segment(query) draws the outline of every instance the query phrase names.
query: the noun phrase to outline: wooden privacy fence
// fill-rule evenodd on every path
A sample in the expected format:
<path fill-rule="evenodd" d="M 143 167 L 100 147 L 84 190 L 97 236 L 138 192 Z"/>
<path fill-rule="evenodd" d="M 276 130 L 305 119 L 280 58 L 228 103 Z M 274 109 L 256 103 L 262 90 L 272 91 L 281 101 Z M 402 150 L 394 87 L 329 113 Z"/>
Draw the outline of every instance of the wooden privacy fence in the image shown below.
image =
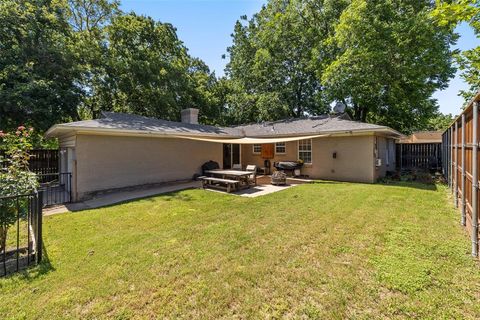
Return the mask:
<path fill-rule="evenodd" d="M 440 170 L 442 163 L 442 143 L 399 143 L 396 145 L 397 169 L 402 170 L 411 170 L 415 169 L 432 170 Z"/>
<path fill-rule="evenodd" d="M 479 217 L 478 213 L 479 207 L 478 191 L 479 185 L 478 177 L 479 159 L 478 155 L 479 149 L 479 118 L 478 111 L 480 98 L 480 94 L 476 94 L 478 95 L 470 102 L 462 113 L 446 131 L 442 134 L 442 142 L 443 172 L 453 195 L 455 207 L 460 207 L 461 213 L 460 223 L 467 229 L 471 236 L 472 244 L 472 255 L 478 258 L 478 241 L 479 229 L 478 231 Z"/>
<path fill-rule="evenodd" d="M 31 171 L 37 174 L 41 174 L 45 175 L 57 173 L 59 172 L 59 150 L 43 149 L 35 149 L 30 151 L 29 152 L 31 157 L 29 161 L 29 167 Z M 0 156 L 5 156 L 5 152 L 2 150 L 0 150 Z"/>

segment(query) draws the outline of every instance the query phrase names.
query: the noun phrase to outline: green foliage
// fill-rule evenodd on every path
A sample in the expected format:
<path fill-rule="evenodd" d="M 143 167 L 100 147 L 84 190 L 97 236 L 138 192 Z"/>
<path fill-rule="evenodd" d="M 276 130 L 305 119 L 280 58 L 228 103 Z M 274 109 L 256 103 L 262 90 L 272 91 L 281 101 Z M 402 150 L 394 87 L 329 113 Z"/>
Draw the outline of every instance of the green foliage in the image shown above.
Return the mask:
<path fill-rule="evenodd" d="M 29 171 L 29 167 L 28 163 L 30 158 L 29 151 L 32 147 L 31 138 L 33 132 L 33 128 L 28 129 L 21 125 L 14 133 L 5 133 L 0 130 L 0 137 L 2 145 L 5 151 L 5 158 L 0 157 L 0 252 L 5 251 L 8 229 L 17 221 L 17 216 L 24 217 L 28 208 L 28 200 L 25 198 L 14 199 L 8 198 L 1 199 L 1 197 L 5 197 L 28 194 L 37 190 L 38 184 L 37 178 L 35 174 Z"/>
<path fill-rule="evenodd" d="M 430 17 L 434 6 L 430 1 L 367 0 L 338 1 L 291 1 L 271 0 L 248 22 L 245 17 L 236 23 L 233 36 L 233 44 L 228 50 L 230 60 L 226 69 L 229 83 L 225 99 L 227 120 L 236 123 L 312 115 L 328 112 L 333 101 L 341 101 L 347 106 L 347 111 L 354 120 L 373 122 L 390 126 L 404 132 L 427 127 L 429 119 L 437 115 L 438 105 L 431 97 L 436 90 L 445 88 L 454 71 L 450 47 L 457 37 L 449 27 L 438 27 Z"/>
<path fill-rule="evenodd" d="M 480 32 L 480 0 L 455 0 L 453 1 L 438 1 L 438 5 L 436 9 L 432 14 L 437 24 L 442 27 L 446 26 L 452 29 L 457 26 L 460 22 L 468 22 L 473 29 L 476 35 L 478 36 Z M 462 77 L 469 86 L 468 90 L 463 90 L 459 93 L 464 97 L 466 101 L 470 100 L 478 91 L 480 87 L 480 47 L 477 47 L 458 54 L 456 57 L 459 68 L 462 72 Z"/>
<path fill-rule="evenodd" d="M 110 110 L 137 114 L 179 121 L 181 109 L 196 106 L 207 114 L 211 98 L 208 94 L 212 87 L 215 79 L 210 73 L 207 66 L 201 60 L 191 58 L 182 42 L 178 39 L 175 28 L 171 24 L 158 22 L 151 18 L 132 13 L 124 15 L 117 16 L 106 29 L 107 38 L 109 43 L 106 54 L 105 74 L 102 83 L 97 86 L 98 98 L 98 105 L 101 110 Z"/>
<path fill-rule="evenodd" d="M 76 109 L 80 98 L 81 89 L 77 87 L 75 82 L 79 73 L 70 46 L 70 29 L 64 14 L 64 8 L 61 1 L 53 0 L 2 0 L 0 4 L 0 25 L 2 26 L 0 34 L 0 129 L 15 129 L 19 124 L 34 125 L 42 131 L 55 123 L 70 120 L 74 120 L 78 118 Z"/>
<path fill-rule="evenodd" d="M 5 0 L 0 5 L 0 24 L 4 27 L 0 33 L 0 71 L 0 113 L 0 129 L 16 128 L 19 124 L 35 125 L 42 132 L 55 123 L 97 117 L 102 110 L 112 110 L 176 120 L 180 118 L 180 109 L 188 107 L 197 107 L 201 109 L 201 121 L 215 124 L 221 110 L 217 93 L 215 76 L 201 60 L 189 56 L 186 48 L 178 38 L 174 27 L 170 24 L 157 22 L 148 17 L 122 13 L 119 9 L 119 2 L 106 0 L 26 0 Z"/>
<path fill-rule="evenodd" d="M 446 114 L 438 113 L 433 117 L 431 117 L 428 121 L 427 127 L 424 129 L 428 130 L 443 131 L 447 129 L 453 122 L 454 118 L 451 114 Z"/>
<path fill-rule="evenodd" d="M 245 17 L 235 25 L 233 36 L 233 44 L 228 50 L 230 60 L 225 71 L 231 82 L 230 91 L 226 99 L 229 117 L 236 123 L 267 120 L 274 120 L 282 118 L 321 114 L 329 111 L 329 101 L 325 99 L 320 79 L 323 68 L 332 58 L 333 49 L 326 41 L 333 31 L 333 27 L 347 1 L 291 1 L 271 0 L 248 22 Z"/>
<path fill-rule="evenodd" d="M 354 0 L 342 14 L 334 36 L 330 39 L 339 46 L 340 53 L 328 67 L 323 75 L 323 82 L 330 98 L 344 102 L 348 106 L 347 111 L 355 120 L 368 121 L 389 126 L 407 133 L 414 128 L 424 127 L 430 118 L 434 116 L 438 108 L 437 104 L 431 97 L 436 90 L 445 88 L 453 74 L 451 45 L 456 38 L 449 28 L 440 28 L 433 23 L 430 14 L 432 7 L 430 1 Z"/>

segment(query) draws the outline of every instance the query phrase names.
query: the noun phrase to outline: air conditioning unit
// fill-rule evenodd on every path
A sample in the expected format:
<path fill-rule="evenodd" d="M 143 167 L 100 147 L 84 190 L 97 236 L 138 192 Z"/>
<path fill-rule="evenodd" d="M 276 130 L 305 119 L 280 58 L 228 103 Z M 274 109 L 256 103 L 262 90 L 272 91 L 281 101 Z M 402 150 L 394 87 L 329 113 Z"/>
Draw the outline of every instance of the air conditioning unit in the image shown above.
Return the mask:
<path fill-rule="evenodd" d="M 376 158 L 375 164 L 378 168 L 379 167 L 382 165 L 382 159 L 378 158 L 377 160 Z"/>

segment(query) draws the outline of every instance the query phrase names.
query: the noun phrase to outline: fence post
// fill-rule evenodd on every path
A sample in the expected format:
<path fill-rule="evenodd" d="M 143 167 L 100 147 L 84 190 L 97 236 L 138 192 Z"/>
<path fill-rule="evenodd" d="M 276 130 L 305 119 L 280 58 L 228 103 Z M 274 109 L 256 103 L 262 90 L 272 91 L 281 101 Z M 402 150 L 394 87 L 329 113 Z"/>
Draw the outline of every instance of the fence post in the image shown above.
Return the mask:
<path fill-rule="evenodd" d="M 450 142 L 449 151 L 449 175 L 451 192 L 453 193 L 453 125 L 450 129 L 449 144 Z"/>
<path fill-rule="evenodd" d="M 462 113 L 461 120 L 461 126 L 462 130 L 461 137 L 462 150 L 461 157 L 461 171 L 462 175 L 461 180 L 461 200 L 462 204 L 461 213 L 461 225 L 464 226 L 466 225 L 466 199 L 465 195 L 466 177 L 465 161 L 466 153 L 466 144 L 465 139 L 466 135 L 465 130 L 465 115 L 466 114 Z"/>
<path fill-rule="evenodd" d="M 472 256 L 477 258 L 478 254 L 478 191 L 478 164 L 477 160 L 478 156 L 478 103 L 474 101 L 473 106 L 473 129 L 472 166 L 472 230 Z"/>
<path fill-rule="evenodd" d="M 454 204 L 457 209 L 458 207 L 458 121 L 455 121 L 454 128 L 454 156 Z"/>
<path fill-rule="evenodd" d="M 42 230 L 43 216 L 42 212 L 43 208 L 43 192 L 44 191 L 40 190 L 37 195 L 37 226 L 36 235 L 37 233 L 36 246 L 36 253 L 35 255 L 37 264 L 38 263 L 40 263 L 42 259 L 42 247 L 43 249 Z"/>

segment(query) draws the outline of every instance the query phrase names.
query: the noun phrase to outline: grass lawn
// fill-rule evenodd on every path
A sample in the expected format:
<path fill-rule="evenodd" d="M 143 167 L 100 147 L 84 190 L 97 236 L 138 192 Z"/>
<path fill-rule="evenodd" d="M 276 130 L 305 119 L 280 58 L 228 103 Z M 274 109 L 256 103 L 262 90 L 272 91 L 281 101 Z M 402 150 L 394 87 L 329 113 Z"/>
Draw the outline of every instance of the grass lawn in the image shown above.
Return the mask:
<path fill-rule="evenodd" d="M 0 279 L 0 314 L 2 319 L 115 318 L 295 318 L 360 319 L 383 318 L 480 318 L 480 272 L 478 263 L 470 258 L 470 240 L 459 224 L 460 216 L 452 207 L 444 187 L 413 184 L 378 185 L 319 182 L 311 185 L 302 185 L 269 195 L 252 199 L 200 190 L 189 190 L 94 210 L 50 216 L 44 219 L 44 233 L 47 258 L 42 265 L 22 274 Z"/>

